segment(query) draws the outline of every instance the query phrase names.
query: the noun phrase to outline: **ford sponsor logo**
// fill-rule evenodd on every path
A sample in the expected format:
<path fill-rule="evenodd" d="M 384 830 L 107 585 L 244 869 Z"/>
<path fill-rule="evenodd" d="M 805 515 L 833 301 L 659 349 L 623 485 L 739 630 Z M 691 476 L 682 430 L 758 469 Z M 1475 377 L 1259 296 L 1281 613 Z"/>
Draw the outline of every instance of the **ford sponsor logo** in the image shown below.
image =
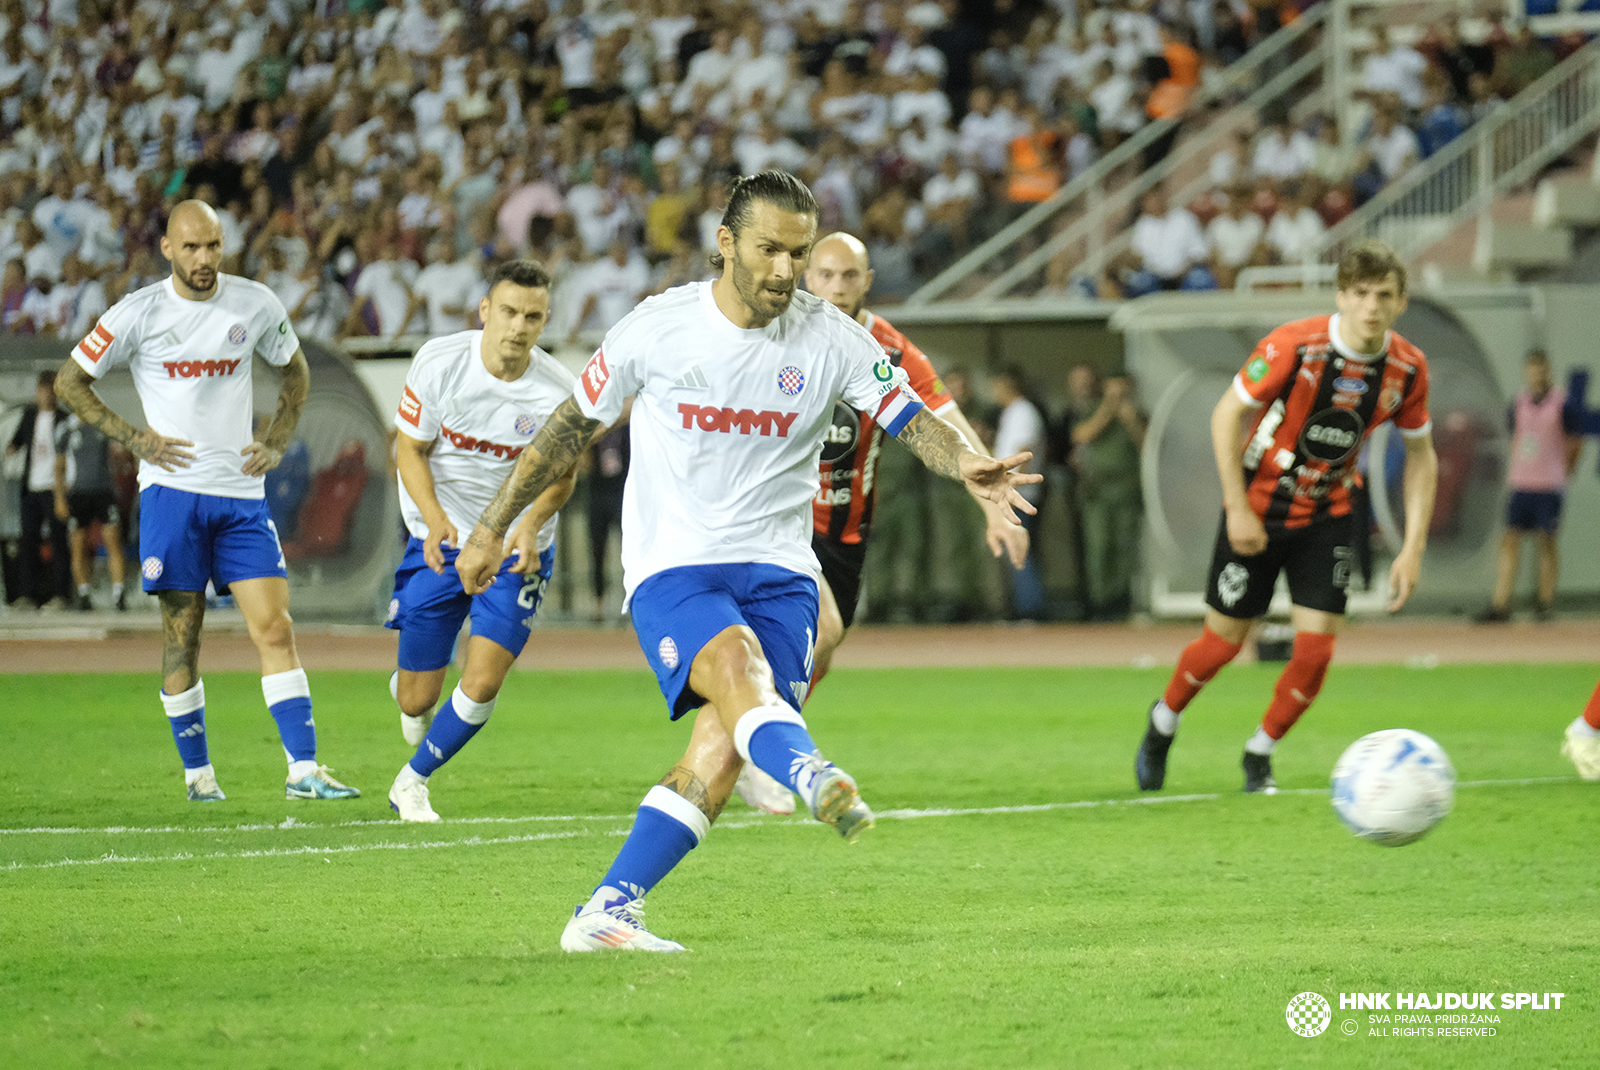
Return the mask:
<path fill-rule="evenodd" d="M 1346 376 L 1342 376 L 1334 380 L 1334 388 L 1338 391 L 1346 393 L 1361 394 L 1365 393 L 1368 389 L 1367 385 L 1363 380 Z"/>

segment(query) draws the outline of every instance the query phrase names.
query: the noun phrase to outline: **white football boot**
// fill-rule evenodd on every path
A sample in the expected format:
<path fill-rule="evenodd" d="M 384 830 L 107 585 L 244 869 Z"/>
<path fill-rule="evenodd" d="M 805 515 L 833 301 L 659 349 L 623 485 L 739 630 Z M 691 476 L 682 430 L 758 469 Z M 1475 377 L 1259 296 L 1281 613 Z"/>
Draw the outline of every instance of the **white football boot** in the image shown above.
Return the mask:
<path fill-rule="evenodd" d="M 680 944 L 654 936 L 643 925 L 644 902 L 642 897 L 634 898 L 616 888 L 606 886 L 597 890 L 587 903 L 579 907 L 566 925 L 560 941 L 561 948 L 568 952 L 587 952 L 613 950 L 661 952 L 679 952 L 688 950 Z"/>
<path fill-rule="evenodd" d="M 794 765 L 798 766 L 796 780 L 799 795 L 817 820 L 834 826 L 846 841 L 854 842 L 862 832 L 875 826 L 874 816 L 860 796 L 853 778 L 816 751 L 810 755 L 795 758 Z"/>
<path fill-rule="evenodd" d="M 796 808 L 795 799 L 788 787 L 780 783 L 750 762 L 745 762 L 734 788 L 742 800 L 750 806 L 768 813 L 783 815 L 792 814 Z"/>
<path fill-rule="evenodd" d="M 431 807 L 427 781 L 419 776 L 407 764 L 398 774 L 389 792 L 390 804 L 403 822 L 438 823 L 442 818 Z"/>
<path fill-rule="evenodd" d="M 401 722 L 403 737 L 408 745 L 414 748 L 420 746 L 430 727 L 433 717 L 433 711 L 429 711 L 419 716 L 411 716 L 402 711 Z M 391 695 L 398 706 L 398 670 L 391 674 L 390 683 Z"/>
<path fill-rule="evenodd" d="M 1566 728 L 1564 741 L 1561 748 L 1561 754 L 1573 762 L 1580 777 L 1587 781 L 1600 781 L 1600 737 L 1583 732 L 1575 721 Z"/>
<path fill-rule="evenodd" d="M 188 801 L 208 802 L 225 800 L 226 796 L 218 784 L 213 770 L 209 766 L 199 771 L 194 780 L 187 782 L 186 787 Z"/>

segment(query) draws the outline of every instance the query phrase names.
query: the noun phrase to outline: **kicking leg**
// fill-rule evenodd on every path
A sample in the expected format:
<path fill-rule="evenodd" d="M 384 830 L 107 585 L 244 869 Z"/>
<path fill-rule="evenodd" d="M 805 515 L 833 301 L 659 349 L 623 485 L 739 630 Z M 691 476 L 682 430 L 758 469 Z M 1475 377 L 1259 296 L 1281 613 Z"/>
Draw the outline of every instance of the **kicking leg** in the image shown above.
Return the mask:
<path fill-rule="evenodd" d="M 1245 772 L 1245 792 L 1276 793 L 1276 785 L 1271 773 L 1270 760 L 1276 744 L 1307 710 L 1321 689 L 1334 651 L 1337 631 L 1342 621 L 1342 615 L 1293 605 L 1291 619 L 1296 632 L 1291 658 L 1278 679 L 1272 701 L 1257 731 L 1246 744 L 1242 762 Z"/>
<path fill-rule="evenodd" d="M 163 624 L 163 680 L 161 697 L 185 771 L 187 795 L 190 801 L 219 801 L 226 797 L 216 783 L 214 770 L 209 760 L 204 714 L 204 687 L 199 675 L 198 657 L 205 605 L 203 592 L 166 590 L 158 592 Z"/>
<path fill-rule="evenodd" d="M 1184 649 L 1162 697 L 1151 706 L 1146 733 L 1136 756 L 1136 777 L 1141 790 L 1157 790 L 1164 785 L 1167 754 L 1179 725 L 1180 716 L 1189 703 L 1216 674 L 1237 655 L 1254 621 L 1229 617 L 1213 609 L 1208 609 L 1202 634 Z"/>

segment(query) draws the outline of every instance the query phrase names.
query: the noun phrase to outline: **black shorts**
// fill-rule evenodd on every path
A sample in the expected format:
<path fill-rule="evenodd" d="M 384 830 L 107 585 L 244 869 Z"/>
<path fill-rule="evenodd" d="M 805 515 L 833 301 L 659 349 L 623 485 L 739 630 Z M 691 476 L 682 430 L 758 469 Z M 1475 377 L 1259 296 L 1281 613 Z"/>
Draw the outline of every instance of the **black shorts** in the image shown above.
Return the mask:
<path fill-rule="evenodd" d="M 1309 609 L 1344 614 L 1352 571 L 1357 565 L 1354 539 L 1354 513 L 1317 520 L 1300 529 L 1269 531 L 1267 548 L 1253 557 L 1236 554 L 1228 540 L 1225 517 L 1220 525 L 1207 582 L 1206 604 L 1227 617 L 1244 620 L 1259 618 L 1269 609 L 1279 571 L 1285 572 L 1292 603 Z"/>
<path fill-rule="evenodd" d="M 1561 492 L 1542 492 L 1513 490 L 1507 503 L 1507 526 L 1512 529 L 1527 532 L 1543 532 L 1553 535 L 1558 529 L 1563 500 Z"/>
<path fill-rule="evenodd" d="M 812 548 L 819 561 L 823 575 L 836 601 L 845 628 L 851 627 L 859 599 L 866 549 L 865 543 L 845 543 L 814 534 Z"/>
<path fill-rule="evenodd" d="M 81 527 L 97 521 L 109 525 L 120 524 L 120 515 L 113 492 L 108 491 L 72 491 L 68 493 L 67 498 L 70 516 Z"/>

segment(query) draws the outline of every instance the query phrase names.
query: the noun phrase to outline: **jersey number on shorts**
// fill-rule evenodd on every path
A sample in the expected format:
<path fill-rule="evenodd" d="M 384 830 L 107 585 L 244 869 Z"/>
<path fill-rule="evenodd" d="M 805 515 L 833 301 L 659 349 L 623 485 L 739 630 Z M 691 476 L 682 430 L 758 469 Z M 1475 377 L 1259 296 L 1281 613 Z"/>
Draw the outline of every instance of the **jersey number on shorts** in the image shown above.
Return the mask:
<path fill-rule="evenodd" d="M 269 518 L 267 524 L 273 536 L 274 542 L 278 549 L 279 557 L 277 563 L 277 568 L 286 570 L 286 560 L 283 553 L 277 529 L 274 521 Z"/>
<path fill-rule="evenodd" d="M 542 602 L 543 595 L 549 579 L 543 576 L 535 576 L 523 584 L 517 599 L 518 605 L 523 608 L 536 612 Z"/>

